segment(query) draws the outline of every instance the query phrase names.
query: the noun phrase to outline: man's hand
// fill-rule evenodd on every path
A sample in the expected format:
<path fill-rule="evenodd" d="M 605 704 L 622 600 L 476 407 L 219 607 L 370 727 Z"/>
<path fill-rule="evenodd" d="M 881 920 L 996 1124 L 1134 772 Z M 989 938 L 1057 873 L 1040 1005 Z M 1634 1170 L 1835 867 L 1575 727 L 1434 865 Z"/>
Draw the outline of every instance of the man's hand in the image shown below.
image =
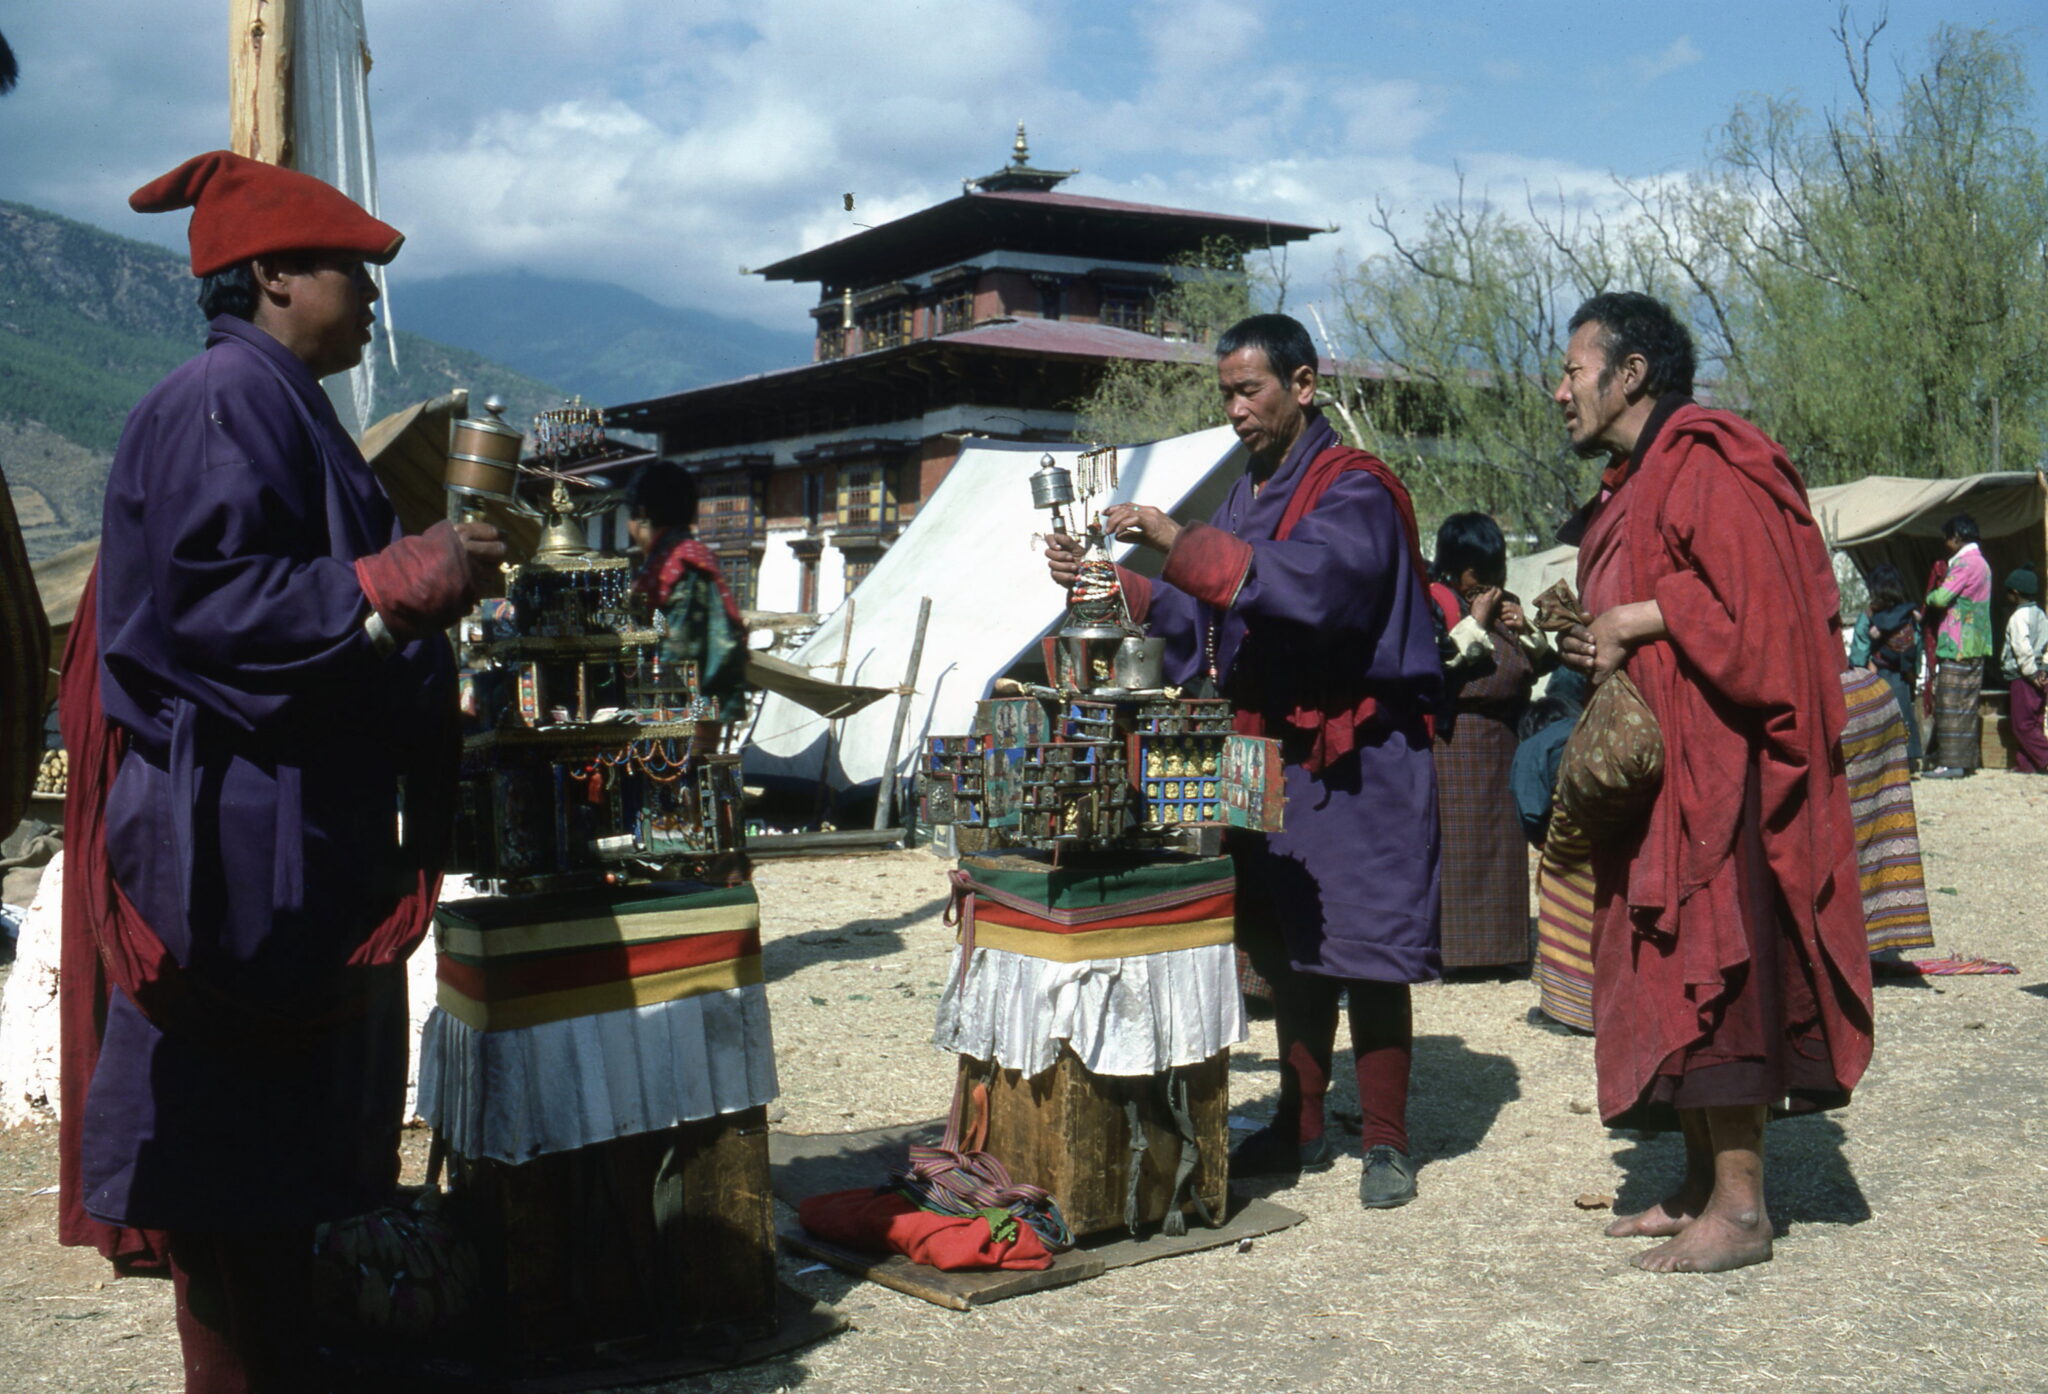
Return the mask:
<path fill-rule="evenodd" d="M 1053 581 L 1064 589 L 1071 589 L 1078 577 L 1084 545 L 1080 539 L 1064 533 L 1053 533 L 1046 538 L 1046 553 L 1049 572 Z"/>
<path fill-rule="evenodd" d="M 1471 617 L 1484 629 L 1491 629 L 1502 604 L 1503 593 L 1499 586 L 1485 587 L 1474 594 L 1469 599 Z"/>
<path fill-rule="evenodd" d="M 2037 671 L 2029 680 L 2039 691 L 2048 692 L 2048 671 Z"/>
<path fill-rule="evenodd" d="M 1137 543 L 1162 552 L 1170 551 L 1182 529 L 1169 515 L 1156 507 L 1125 503 L 1113 505 L 1103 513 L 1102 521 L 1105 532 L 1119 540 Z"/>
<path fill-rule="evenodd" d="M 507 551 L 502 532 L 495 526 L 483 523 L 467 522 L 454 525 L 454 531 L 463 548 L 473 590 L 482 590 L 488 583 L 490 575 L 504 560 Z"/>
<path fill-rule="evenodd" d="M 1657 601 L 1647 601 L 1611 607 L 1596 618 L 1590 628 L 1576 625 L 1559 633 L 1558 648 L 1563 664 L 1587 676 L 1595 687 L 1622 667 L 1634 646 L 1646 641 L 1664 638 L 1668 633 Z"/>
<path fill-rule="evenodd" d="M 1590 677 L 1593 672 L 1596 649 L 1591 631 L 1587 626 L 1574 625 L 1557 632 L 1556 645 L 1562 664 L 1573 671 Z"/>

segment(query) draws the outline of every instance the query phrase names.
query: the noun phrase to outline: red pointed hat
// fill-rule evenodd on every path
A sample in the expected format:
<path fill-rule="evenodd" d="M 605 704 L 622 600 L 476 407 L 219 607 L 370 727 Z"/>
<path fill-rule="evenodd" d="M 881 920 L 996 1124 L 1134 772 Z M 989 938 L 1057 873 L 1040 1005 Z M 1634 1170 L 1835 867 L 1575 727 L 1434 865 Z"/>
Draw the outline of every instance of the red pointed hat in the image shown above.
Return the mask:
<path fill-rule="evenodd" d="M 192 273 L 202 277 L 261 255 L 304 250 L 340 251 L 383 265 L 397 254 L 404 234 L 367 213 L 349 197 L 311 175 L 219 150 L 194 157 L 130 195 L 129 204 L 137 212 L 154 213 L 193 207 L 189 231 Z"/>

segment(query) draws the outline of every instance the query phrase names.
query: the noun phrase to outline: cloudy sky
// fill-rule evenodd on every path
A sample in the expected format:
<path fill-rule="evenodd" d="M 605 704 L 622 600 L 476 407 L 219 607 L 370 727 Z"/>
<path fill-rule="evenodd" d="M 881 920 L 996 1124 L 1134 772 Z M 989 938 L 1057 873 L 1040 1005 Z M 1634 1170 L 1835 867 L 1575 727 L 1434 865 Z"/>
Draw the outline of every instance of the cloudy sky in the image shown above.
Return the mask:
<path fill-rule="evenodd" d="M 1739 0 L 1599 6 L 1481 0 L 1287 5 L 1236 0 L 365 0 L 384 215 L 410 237 L 392 280 L 401 324 L 404 278 L 507 266 L 615 281 L 660 299 L 799 330 L 815 292 L 737 273 L 959 193 L 959 181 L 1002 163 L 1017 119 L 1028 122 L 1035 164 L 1083 171 L 1065 187 L 1076 192 L 1343 227 L 1295 252 L 1290 274 L 1305 294 L 1334 262 L 1376 249 L 1367 221 L 1376 199 L 1410 215 L 1454 189 L 1456 180 L 1520 201 L 1522 186 L 1598 200 L 1613 177 L 1680 173 L 1700 159 L 1712 129 L 1745 93 L 1792 93 L 1816 108 L 1844 99 L 1843 64 L 1831 33 L 1837 0 Z M 104 0 L 89 10 L 35 0 L 0 12 L 24 71 L 18 91 L 0 102 L 0 194 L 123 233 L 182 247 L 182 218 L 130 214 L 125 194 L 192 153 L 226 144 L 225 0 Z M 1913 58 L 1941 20 L 1997 27 L 2022 45 L 2037 83 L 2048 83 L 2048 14 L 2036 0 L 1891 0 L 1884 61 Z"/>

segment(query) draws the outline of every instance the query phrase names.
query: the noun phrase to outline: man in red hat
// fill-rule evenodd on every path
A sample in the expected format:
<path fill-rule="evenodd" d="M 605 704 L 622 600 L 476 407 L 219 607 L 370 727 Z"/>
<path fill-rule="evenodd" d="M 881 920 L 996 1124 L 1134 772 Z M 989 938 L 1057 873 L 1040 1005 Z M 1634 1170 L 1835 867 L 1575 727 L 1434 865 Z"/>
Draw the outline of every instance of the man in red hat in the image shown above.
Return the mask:
<path fill-rule="evenodd" d="M 364 267 L 394 256 L 402 237 L 318 179 L 218 151 L 193 159 L 130 197 L 138 212 L 191 208 L 192 267 L 210 325 L 206 350 L 160 383 L 130 414 L 110 473 L 98 567 L 71 633 L 60 707 L 74 775 L 66 834 L 61 1236 L 131 1267 L 170 1267 L 189 1391 L 306 1388 L 312 1228 L 382 1203 L 394 1185 L 407 1053 L 403 959 L 424 932 L 436 897 L 456 752 L 453 658 L 441 631 L 472 605 L 478 579 L 504 552 L 494 529 L 466 524 L 405 538 L 385 495 L 318 384 L 361 360 L 377 292 Z"/>

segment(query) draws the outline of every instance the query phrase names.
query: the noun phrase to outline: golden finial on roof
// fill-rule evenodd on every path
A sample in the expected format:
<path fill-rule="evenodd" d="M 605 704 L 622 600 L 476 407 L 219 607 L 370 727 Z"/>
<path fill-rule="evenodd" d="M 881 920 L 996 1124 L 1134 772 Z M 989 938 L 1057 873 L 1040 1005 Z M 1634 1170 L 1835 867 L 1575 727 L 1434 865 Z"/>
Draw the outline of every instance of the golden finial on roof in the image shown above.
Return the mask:
<path fill-rule="evenodd" d="M 1015 140 L 1013 144 L 1013 163 L 1019 166 L 1029 165 L 1029 155 L 1025 124 L 1021 119 L 1017 125 L 1017 130 Z"/>

